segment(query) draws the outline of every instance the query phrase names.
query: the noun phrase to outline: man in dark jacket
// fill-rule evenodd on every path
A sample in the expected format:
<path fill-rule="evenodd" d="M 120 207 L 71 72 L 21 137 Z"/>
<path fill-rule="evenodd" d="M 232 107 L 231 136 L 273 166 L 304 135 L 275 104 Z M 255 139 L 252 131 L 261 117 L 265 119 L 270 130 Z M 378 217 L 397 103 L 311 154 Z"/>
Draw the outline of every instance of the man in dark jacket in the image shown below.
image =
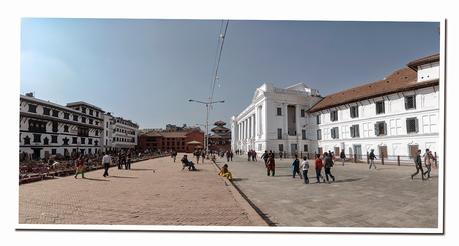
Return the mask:
<path fill-rule="evenodd" d="M 374 153 L 374 149 L 371 149 L 371 151 L 369 155 L 369 160 L 370 162 L 369 169 L 371 169 L 371 165 L 372 167 L 373 165 L 376 170 L 376 165 L 374 163 L 374 159 L 376 159 L 376 157 Z"/>
<path fill-rule="evenodd" d="M 342 162 L 343 167 L 344 165 L 344 164 L 346 157 L 344 150 L 345 149 L 342 149 L 340 154 L 340 158 Z"/>
<path fill-rule="evenodd" d="M 412 180 L 414 176 L 416 176 L 420 171 L 421 173 L 422 180 L 427 180 L 424 178 L 424 174 L 422 166 L 421 151 L 422 150 L 418 150 L 415 159 L 416 172 L 410 176 Z"/>
<path fill-rule="evenodd" d="M 329 176 L 331 177 L 333 181 L 335 181 L 335 177 L 331 174 L 331 167 L 334 165 L 331 154 L 325 153 L 325 174 L 327 182 L 331 183 L 330 182 L 329 180 Z"/>

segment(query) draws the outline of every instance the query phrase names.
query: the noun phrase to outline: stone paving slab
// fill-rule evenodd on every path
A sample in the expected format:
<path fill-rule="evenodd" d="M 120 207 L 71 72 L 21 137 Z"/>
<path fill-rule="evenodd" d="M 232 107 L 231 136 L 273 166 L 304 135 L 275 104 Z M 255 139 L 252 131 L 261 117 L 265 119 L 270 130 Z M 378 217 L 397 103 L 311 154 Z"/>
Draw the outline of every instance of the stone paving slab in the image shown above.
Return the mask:
<path fill-rule="evenodd" d="M 199 171 L 191 172 L 182 168 L 179 155 L 175 163 L 168 157 L 149 160 L 132 164 L 132 170 L 119 170 L 115 167 L 109 170 L 110 177 L 102 178 L 103 170 L 92 171 L 85 174 L 86 179 L 76 179 L 72 176 L 20 185 L 19 190 L 19 224 L 103 224 L 134 225 L 180 225 L 225 226 L 254 226 L 265 225 L 251 219 L 247 210 L 235 199 L 234 194 L 230 190 L 222 177 L 218 176 L 214 166 L 209 163 L 196 165 Z"/>
<path fill-rule="evenodd" d="M 427 181 L 422 181 L 419 175 L 411 181 L 410 175 L 415 171 L 415 167 L 386 165 L 378 165 L 376 170 L 369 170 L 366 164 L 347 163 L 343 166 L 336 164 L 332 170 L 336 178 L 336 182 L 330 184 L 326 183 L 316 184 L 315 172 L 313 168 L 313 161 L 310 161 L 309 178 L 311 183 L 306 185 L 297 177 L 293 180 L 290 167 L 292 160 L 276 160 L 276 177 L 268 177 L 262 160 L 255 162 L 248 162 L 245 158 L 237 156 L 233 162 L 229 162 L 229 168 L 233 175 L 235 185 L 274 223 L 279 226 L 324 227 L 371 227 L 412 228 L 437 228 L 438 186 L 438 178 L 437 169 L 432 169 L 432 178 Z M 220 166 L 226 163 L 226 159 L 221 159 L 217 162 Z"/>

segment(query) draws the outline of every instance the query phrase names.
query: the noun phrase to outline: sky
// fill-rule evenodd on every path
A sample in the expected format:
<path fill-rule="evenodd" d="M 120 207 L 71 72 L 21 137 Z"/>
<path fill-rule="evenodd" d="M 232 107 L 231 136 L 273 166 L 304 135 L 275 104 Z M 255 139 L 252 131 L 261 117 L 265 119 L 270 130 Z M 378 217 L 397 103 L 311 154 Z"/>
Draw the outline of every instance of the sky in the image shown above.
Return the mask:
<path fill-rule="evenodd" d="M 189 98 L 204 101 L 209 97 L 214 71 L 215 59 L 221 24 L 221 20 L 67 19 L 24 18 L 21 23 L 21 94 L 34 91 L 35 97 L 64 105 L 69 102 L 84 101 L 99 107 L 106 111 L 138 123 L 141 128 L 164 128 L 166 124 L 188 125 L 205 124 L 205 105 L 188 102 Z M 239 113 L 250 104 L 255 90 L 264 83 L 271 83 L 276 87 L 282 88 L 301 82 L 317 90 L 324 96 L 355 86 L 384 78 L 392 72 L 405 66 L 409 61 L 439 52 L 439 22 L 363 22 L 230 20 L 223 48 L 219 74 L 214 96 L 214 100 L 225 100 L 225 103 L 215 105 L 209 116 L 210 123 L 221 119 L 229 124 L 230 117 Z"/>

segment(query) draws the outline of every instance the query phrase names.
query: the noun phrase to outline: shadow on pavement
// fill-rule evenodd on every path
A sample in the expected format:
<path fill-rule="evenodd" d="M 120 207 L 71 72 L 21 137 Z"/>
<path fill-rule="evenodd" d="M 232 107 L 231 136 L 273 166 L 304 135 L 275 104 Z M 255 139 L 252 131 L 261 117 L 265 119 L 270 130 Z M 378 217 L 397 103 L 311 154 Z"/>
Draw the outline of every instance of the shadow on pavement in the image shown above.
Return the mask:
<path fill-rule="evenodd" d="M 233 178 L 232 181 L 239 181 L 248 180 L 248 178 Z"/>
<path fill-rule="evenodd" d="M 118 176 L 114 175 L 116 176 L 111 175 L 113 176 L 109 176 L 107 177 L 120 178 L 127 178 L 136 179 L 139 177 L 135 177 L 123 176 Z"/>
<path fill-rule="evenodd" d="M 155 169 L 147 169 L 137 168 L 133 168 L 129 170 L 136 171 L 155 171 Z"/>
<path fill-rule="evenodd" d="M 84 178 L 85 180 L 96 181 L 109 181 L 111 180 L 104 179 L 90 178 Z"/>
<path fill-rule="evenodd" d="M 363 178 L 353 178 L 349 179 L 337 180 L 333 183 L 339 183 L 348 182 L 352 182 L 361 180 Z"/>

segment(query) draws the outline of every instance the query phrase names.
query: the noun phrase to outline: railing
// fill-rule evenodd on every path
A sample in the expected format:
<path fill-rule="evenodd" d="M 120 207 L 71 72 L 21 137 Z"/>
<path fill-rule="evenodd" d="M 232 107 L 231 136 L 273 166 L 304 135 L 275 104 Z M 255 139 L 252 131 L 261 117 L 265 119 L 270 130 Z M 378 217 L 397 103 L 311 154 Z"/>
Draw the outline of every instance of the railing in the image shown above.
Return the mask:
<path fill-rule="evenodd" d="M 399 165 L 397 166 L 406 165 L 415 165 L 413 157 L 409 156 L 397 155 L 392 155 L 380 156 L 378 155 L 374 161 L 374 163 L 382 165 Z M 305 155 L 309 159 L 315 159 L 316 153 L 303 152 L 302 151 L 298 152 L 273 152 L 275 156 L 275 159 L 293 159 L 297 154 L 301 160 Z M 370 163 L 369 153 L 365 154 L 358 154 L 346 155 L 345 162 L 361 163 Z M 438 167 L 438 159 L 439 157 L 436 152 L 433 153 L 434 159 L 432 163 L 433 167 Z M 339 154 L 334 156 L 334 161 L 341 161 Z M 424 157 L 421 155 L 422 162 L 424 163 Z M 320 156 L 323 157 L 323 155 Z"/>

